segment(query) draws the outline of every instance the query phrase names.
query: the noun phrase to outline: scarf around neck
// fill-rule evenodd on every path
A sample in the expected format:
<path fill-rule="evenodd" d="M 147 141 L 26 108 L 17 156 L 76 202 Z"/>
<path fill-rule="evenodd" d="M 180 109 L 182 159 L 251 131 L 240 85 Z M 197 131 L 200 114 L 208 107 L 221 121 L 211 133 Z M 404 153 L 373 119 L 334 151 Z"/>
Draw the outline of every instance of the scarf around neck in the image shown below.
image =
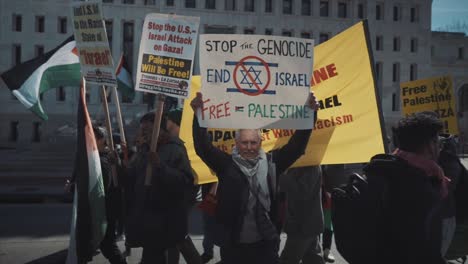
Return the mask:
<path fill-rule="evenodd" d="M 402 149 L 396 149 L 393 153 L 394 155 L 399 157 L 407 161 L 410 165 L 420 169 L 424 171 L 426 175 L 431 177 L 435 177 L 440 180 L 441 184 L 441 188 L 440 193 L 443 198 L 447 197 L 448 193 L 448 183 L 451 180 L 445 176 L 443 171 L 441 167 L 434 161 L 423 157 L 414 153 L 401 150 Z"/>
<path fill-rule="evenodd" d="M 266 210 L 269 211 L 270 207 L 270 201 L 267 176 L 268 174 L 268 161 L 265 152 L 261 149 L 260 149 L 258 157 L 253 159 L 245 159 L 241 157 L 236 147 L 234 147 L 232 153 L 232 158 L 234 162 L 239 168 L 246 177 L 249 183 L 251 189 L 255 190 L 258 194 L 258 198 Z"/>

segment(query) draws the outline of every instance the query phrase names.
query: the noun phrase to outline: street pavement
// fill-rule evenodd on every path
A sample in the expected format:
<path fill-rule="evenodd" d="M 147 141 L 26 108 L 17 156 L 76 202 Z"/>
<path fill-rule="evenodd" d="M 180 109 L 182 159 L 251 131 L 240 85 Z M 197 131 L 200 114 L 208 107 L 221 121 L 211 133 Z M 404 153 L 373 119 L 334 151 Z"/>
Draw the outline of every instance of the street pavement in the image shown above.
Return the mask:
<path fill-rule="evenodd" d="M 66 256 L 66 250 L 68 246 L 71 214 L 72 205 L 63 203 L 46 203 L 42 204 L 0 204 L 0 263 L 5 264 L 48 264 L 63 263 Z M 198 209 L 194 209 L 191 214 L 190 227 L 190 235 L 198 251 L 202 254 L 202 233 L 201 216 Z M 132 249 L 132 255 L 127 259 L 129 264 L 138 264 L 141 256 L 141 249 Z M 92 263 L 100 264 L 108 263 L 102 255 L 98 254 L 93 259 Z M 337 259 L 335 264 L 346 264 L 333 247 L 333 253 Z M 219 252 L 216 247 L 214 259 L 210 263 L 216 263 L 219 259 Z M 283 247 L 286 236 L 282 235 L 281 249 Z M 123 242 L 119 241 L 119 247 L 123 250 Z M 186 263 L 181 256 L 180 264 Z"/>

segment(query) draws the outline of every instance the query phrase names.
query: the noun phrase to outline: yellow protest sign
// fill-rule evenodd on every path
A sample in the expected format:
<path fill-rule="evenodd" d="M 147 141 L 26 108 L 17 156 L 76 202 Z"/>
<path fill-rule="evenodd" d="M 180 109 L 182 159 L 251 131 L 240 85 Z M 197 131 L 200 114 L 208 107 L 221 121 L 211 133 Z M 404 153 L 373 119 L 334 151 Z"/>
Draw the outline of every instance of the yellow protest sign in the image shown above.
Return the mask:
<path fill-rule="evenodd" d="M 367 162 L 373 155 L 385 152 L 383 140 L 380 115 L 368 46 L 368 42 L 366 38 L 366 30 L 364 22 L 360 22 L 326 42 L 315 47 L 314 54 L 314 68 L 312 81 L 312 89 L 319 100 L 320 108 L 315 126 L 305 154 L 293 166 L 303 166 L 323 164 L 337 164 Z M 190 97 L 185 102 L 180 135 L 185 142 L 192 165 L 198 176 L 198 184 L 208 183 L 217 180 L 195 153 L 193 146 L 192 130 L 193 112 L 189 103 L 200 89 L 200 77 L 195 75 L 192 79 L 192 91 Z M 280 147 L 286 144 L 294 130 L 271 129 L 264 131 L 262 146 L 266 151 Z M 214 145 L 227 152 L 231 151 L 234 144 L 234 130 L 226 130 L 216 129 L 209 131 Z"/>
<path fill-rule="evenodd" d="M 444 129 L 445 133 L 455 134 L 459 133 L 456 114 L 455 97 L 454 99 L 453 82 L 451 76 L 440 76 L 426 79 L 407 82 L 400 84 L 401 92 L 401 96 L 402 114 L 406 116 L 413 113 L 424 111 L 435 111 L 444 124 Z"/>

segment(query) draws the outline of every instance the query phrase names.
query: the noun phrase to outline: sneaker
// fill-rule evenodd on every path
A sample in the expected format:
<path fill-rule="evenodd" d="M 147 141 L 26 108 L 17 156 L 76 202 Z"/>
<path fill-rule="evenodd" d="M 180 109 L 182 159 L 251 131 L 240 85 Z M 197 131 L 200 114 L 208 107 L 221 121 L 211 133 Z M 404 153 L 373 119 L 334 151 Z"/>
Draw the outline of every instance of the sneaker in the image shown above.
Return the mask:
<path fill-rule="evenodd" d="M 209 262 L 213 257 L 213 256 L 206 253 L 203 253 L 201 256 L 202 263 L 204 263 L 204 264 Z"/>
<path fill-rule="evenodd" d="M 330 249 L 325 249 L 324 252 L 323 257 L 325 261 L 325 262 L 334 263 L 335 261 L 335 257 L 331 254 Z"/>

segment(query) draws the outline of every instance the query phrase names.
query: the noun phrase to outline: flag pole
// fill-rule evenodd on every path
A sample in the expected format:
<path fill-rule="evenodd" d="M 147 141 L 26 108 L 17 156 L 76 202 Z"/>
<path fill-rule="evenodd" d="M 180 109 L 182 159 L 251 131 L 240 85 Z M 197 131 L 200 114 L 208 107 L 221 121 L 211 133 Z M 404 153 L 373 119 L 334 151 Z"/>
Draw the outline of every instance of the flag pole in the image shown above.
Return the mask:
<path fill-rule="evenodd" d="M 120 136 L 121 144 L 127 146 L 126 141 L 125 133 L 123 124 L 123 120 L 121 110 L 118 93 L 116 87 L 112 87 L 113 91 L 115 103 L 116 111 L 117 115 L 117 119 L 119 127 Z M 126 149 L 123 149 L 124 153 L 124 160 L 127 161 L 128 161 L 128 154 Z"/>
<path fill-rule="evenodd" d="M 102 101 L 105 113 L 106 124 L 106 128 L 108 133 L 107 140 L 108 145 L 112 154 L 110 155 L 114 155 L 115 151 L 112 134 L 112 130 L 110 117 L 108 104 L 107 99 L 107 94 L 105 85 L 101 85 L 101 91 Z M 113 164 L 111 165 L 112 175 L 112 180 L 114 187 L 118 187 L 117 171 L 116 166 L 117 165 Z"/>
<path fill-rule="evenodd" d="M 153 131 L 151 141 L 150 152 L 152 153 L 156 152 L 157 144 L 160 130 L 160 126 L 162 118 L 162 114 L 164 105 L 165 95 L 161 94 L 158 94 L 155 99 L 157 106 L 156 112 L 155 113 L 155 117 L 153 125 Z M 148 160 L 147 168 L 146 169 L 145 186 L 151 186 L 152 172 L 152 165 L 150 161 Z"/>

